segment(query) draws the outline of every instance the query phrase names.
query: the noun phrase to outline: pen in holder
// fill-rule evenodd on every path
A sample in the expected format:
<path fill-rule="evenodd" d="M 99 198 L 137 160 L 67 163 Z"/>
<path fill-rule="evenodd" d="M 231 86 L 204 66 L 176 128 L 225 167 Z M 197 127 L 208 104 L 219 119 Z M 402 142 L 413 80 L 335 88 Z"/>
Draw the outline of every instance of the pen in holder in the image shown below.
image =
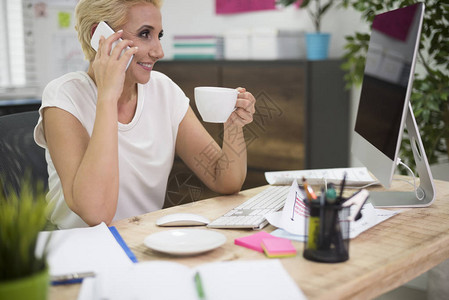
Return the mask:
<path fill-rule="evenodd" d="M 303 257 L 310 260 L 314 261 L 332 263 L 345 261 L 349 259 L 349 244 L 350 222 L 358 219 L 362 216 L 360 212 L 369 195 L 368 191 L 364 189 L 352 195 L 349 199 L 343 199 L 341 194 L 337 201 L 335 194 L 330 193 L 325 195 L 321 194 L 321 201 L 314 199 L 305 201 L 309 209 L 309 215 L 305 219 L 305 237 L 306 235 Z"/>
<path fill-rule="evenodd" d="M 320 262 L 333 263 L 346 261 L 349 257 L 349 234 L 350 222 L 348 218 L 350 211 L 350 207 L 344 207 L 339 204 L 329 204 L 323 205 L 319 202 L 311 201 L 307 202 L 309 209 L 310 215 L 305 218 L 305 236 L 306 236 L 304 248 L 303 257 L 309 260 Z"/>

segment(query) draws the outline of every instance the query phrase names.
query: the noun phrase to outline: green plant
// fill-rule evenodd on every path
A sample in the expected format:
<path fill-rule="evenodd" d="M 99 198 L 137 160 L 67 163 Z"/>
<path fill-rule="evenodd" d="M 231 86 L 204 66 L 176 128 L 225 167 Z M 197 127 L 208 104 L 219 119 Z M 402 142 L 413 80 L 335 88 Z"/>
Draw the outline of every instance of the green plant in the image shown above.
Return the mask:
<path fill-rule="evenodd" d="M 323 16 L 329 9 L 333 4 L 334 0 L 327 0 L 326 2 L 321 0 L 283 0 L 279 0 L 278 3 L 284 6 L 288 6 L 299 1 L 301 1 L 300 8 L 307 8 L 309 14 L 313 22 L 315 29 L 317 33 L 321 32 L 321 20 Z M 315 4 L 314 8 L 311 8 L 312 2 Z"/>
<path fill-rule="evenodd" d="M 47 220 L 46 218 L 48 207 L 45 197 L 45 193 L 42 185 L 32 187 L 28 180 L 22 180 L 21 189 L 19 193 L 14 192 L 11 188 L 5 196 L 0 188 L 0 282 L 10 280 L 21 278 L 38 273 L 46 268 L 46 249 L 41 257 L 35 256 L 35 251 L 38 235 L 40 231 L 44 230 Z"/>
<path fill-rule="evenodd" d="M 449 5 L 448 1 L 432 0 L 424 1 L 426 6 L 418 55 L 416 72 L 411 99 L 412 105 L 426 153 L 430 164 L 439 162 L 442 156 L 448 158 L 449 154 L 449 24 Z M 346 36 L 346 40 L 343 69 L 347 71 L 346 77 L 347 87 L 361 84 L 363 77 L 365 58 L 368 49 L 369 33 L 356 32 L 353 36 Z M 362 12 L 362 18 L 371 24 L 375 15 L 390 10 L 414 4 L 416 0 L 341 0 L 344 7 L 352 6 L 356 10 Z M 404 161 L 414 161 L 409 140 L 405 138 L 401 148 L 401 155 Z"/>

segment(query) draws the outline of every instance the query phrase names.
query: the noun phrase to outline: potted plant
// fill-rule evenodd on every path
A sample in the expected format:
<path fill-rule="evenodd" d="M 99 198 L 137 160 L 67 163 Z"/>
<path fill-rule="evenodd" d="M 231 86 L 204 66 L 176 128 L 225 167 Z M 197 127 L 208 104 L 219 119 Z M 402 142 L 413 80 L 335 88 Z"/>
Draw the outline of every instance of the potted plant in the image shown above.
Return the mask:
<path fill-rule="evenodd" d="M 294 3 L 299 3 L 299 8 L 306 8 L 314 24 L 315 32 L 311 33 L 306 33 L 306 40 L 307 58 L 310 60 L 316 60 L 327 59 L 330 39 L 330 33 L 321 33 L 321 20 L 324 15 L 334 3 L 334 0 L 326 0 L 328 1 L 320 0 L 279 0 L 280 5 L 288 6 Z"/>
<path fill-rule="evenodd" d="M 41 257 L 36 256 L 35 252 L 39 232 L 44 230 L 47 221 L 46 217 L 48 208 L 43 187 L 39 186 L 33 188 L 29 182 L 22 181 L 21 189 L 19 193 L 13 192 L 11 188 L 8 193 L 4 193 L 0 188 L 0 299 L 13 299 L 17 300 L 24 299 L 42 300 L 47 298 L 47 293 L 49 282 L 49 277 L 48 268 L 46 262 L 46 249 Z"/>
<path fill-rule="evenodd" d="M 411 102 L 424 146 L 430 164 L 448 161 L 449 157 L 449 38 L 449 31 L 447 25 L 449 18 L 449 4 L 442 4 L 440 0 L 426 0 L 426 5 L 418 56 L 415 78 L 411 98 Z M 369 34 L 357 32 L 350 36 L 346 37 L 346 52 L 344 56 L 345 62 L 342 67 L 348 72 L 345 77 L 348 87 L 355 85 L 360 85 L 363 78 L 365 59 L 369 41 Z M 375 15 L 390 10 L 409 5 L 416 4 L 416 0 L 342 0 L 344 8 L 350 6 L 362 13 L 362 17 L 371 24 Z M 409 140 L 405 138 L 401 148 L 401 156 L 404 161 L 413 162 L 414 160 Z"/>

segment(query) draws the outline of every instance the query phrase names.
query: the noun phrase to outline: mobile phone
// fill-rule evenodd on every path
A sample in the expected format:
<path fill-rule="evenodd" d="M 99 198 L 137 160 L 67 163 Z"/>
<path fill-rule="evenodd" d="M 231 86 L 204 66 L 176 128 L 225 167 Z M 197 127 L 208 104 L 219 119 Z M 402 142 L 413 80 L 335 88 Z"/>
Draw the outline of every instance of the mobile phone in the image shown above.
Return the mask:
<path fill-rule="evenodd" d="M 114 33 L 112 29 L 106 22 L 102 21 L 97 25 L 97 27 L 91 39 L 91 44 L 92 48 L 96 51 L 98 51 L 99 41 L 101 36 L 104 36 L 105 38 L 106 39 Z M 111 52 L 117 44 L 118 43 L 123 40 L 120 38 L 112 44 L 112 47 Z M 129 61 L 126 68 L 127 69 L 133 58 L 133 56 L 132 56 Z M 126 49 L 124 49 L 121 54 L 122 55 L 123 55 Z M 129 47 L 126 48 L 129 49 Z"/>

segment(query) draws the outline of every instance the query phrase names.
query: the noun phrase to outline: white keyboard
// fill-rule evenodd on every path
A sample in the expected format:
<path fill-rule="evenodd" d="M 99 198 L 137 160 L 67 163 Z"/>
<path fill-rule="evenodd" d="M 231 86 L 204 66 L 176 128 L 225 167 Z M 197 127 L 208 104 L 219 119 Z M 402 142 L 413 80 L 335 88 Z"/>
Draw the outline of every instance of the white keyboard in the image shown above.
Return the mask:
<path fill-rule="evenodd" d="M 271 186 L 246 201 L 210 223 L 206 226 L 213 228 L 242 228 L 261 229 L 268 224 L 268 222 L 265 217 L 266 214 L 280 210 L 284 206 L 290 186 Z"/>

